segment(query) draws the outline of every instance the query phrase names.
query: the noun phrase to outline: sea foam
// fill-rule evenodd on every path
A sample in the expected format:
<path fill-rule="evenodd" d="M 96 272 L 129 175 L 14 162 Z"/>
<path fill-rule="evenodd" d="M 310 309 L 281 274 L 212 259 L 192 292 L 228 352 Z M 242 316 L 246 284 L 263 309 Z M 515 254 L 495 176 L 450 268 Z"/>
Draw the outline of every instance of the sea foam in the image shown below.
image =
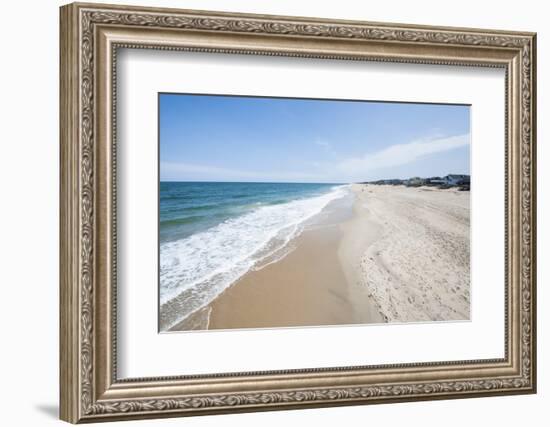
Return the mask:
<path fill-rule="evenodd" d="M 345 186 L 336 186 L 325 194 L 275 205 L 261 206 L 250 212 L 241 216 L 227 220 L 211 228 L 180 240 L 162 243 L 160 247 L 160 322 L 161 330 L 166 330 L 208 304 L 233 283 L 253 267 L 284 247 L 302 231 L 304 222 L 320 212 L 330 202 L 344 196 L 347 191 Z"/>

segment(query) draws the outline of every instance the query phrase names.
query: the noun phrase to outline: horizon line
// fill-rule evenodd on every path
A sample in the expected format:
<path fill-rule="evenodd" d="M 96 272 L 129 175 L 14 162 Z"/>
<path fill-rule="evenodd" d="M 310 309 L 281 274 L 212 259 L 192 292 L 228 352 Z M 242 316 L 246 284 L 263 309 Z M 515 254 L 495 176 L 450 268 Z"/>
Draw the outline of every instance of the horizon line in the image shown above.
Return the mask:
<path fill-rule="evenodd" d="M 267 184 L 350 184 L 354 182 L 315 182 L 293 181 L 238 181 L 222 180 L 220 181 L 214 180 L 159 180 L 159 182 L 164 182 L 187 183 L 244 183 Z"/>
<path fill-rule="evenodd" d="M 217 180 L 165 180 L 159 179 L 159 183 L 165 182 L 168 183 L 239 183 L 262 184 L 326 184 L 328 185 L 339 184 L 343 185 L 348 184 L 359 184 L 369 182 L 384 180 L 404 180 L 416 178 L 424 179 L 437 177 L 442 178 L 451 175 L 458 175 L 471 176 L 470 174 L 458 173 L 447 173 L 446 175 L 434 176 L 413 176 L 406 178 L 380 178 L 372 180 L 336 182 L 320 182 L 288 181 L 245 181 Z"/>

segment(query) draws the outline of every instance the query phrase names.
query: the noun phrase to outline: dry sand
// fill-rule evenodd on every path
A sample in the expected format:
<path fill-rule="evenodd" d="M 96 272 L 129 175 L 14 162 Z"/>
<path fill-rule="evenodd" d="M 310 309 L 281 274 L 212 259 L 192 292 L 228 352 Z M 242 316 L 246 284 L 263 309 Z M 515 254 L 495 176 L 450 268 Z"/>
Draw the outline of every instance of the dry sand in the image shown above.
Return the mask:
<path fill-rule="evenodd" d="M 286 255 L 247 273 L 206 307 L 175 326 L 172 330 L 286 327 L 468 319 L 470 310 L 469 241 L 469 192 L 397 186 L 381 186 L 354 184 L 349 196 L 335 201 L 306 225 L 304 232 L 291 242 Z"/>
<path fill-rule="evenodd" d="M 374 220 L 382 226 L 382 233 L 366 250 L 361 261 L 364 283 L 375 301 L 379 311 L 387 321 L 408 322 L 414 321 L 467 320 L 470 316 L 470 193 L 454 189 L 442 190 L 426 187 L 414 188 L 369 185 L 355 188 Z"/>

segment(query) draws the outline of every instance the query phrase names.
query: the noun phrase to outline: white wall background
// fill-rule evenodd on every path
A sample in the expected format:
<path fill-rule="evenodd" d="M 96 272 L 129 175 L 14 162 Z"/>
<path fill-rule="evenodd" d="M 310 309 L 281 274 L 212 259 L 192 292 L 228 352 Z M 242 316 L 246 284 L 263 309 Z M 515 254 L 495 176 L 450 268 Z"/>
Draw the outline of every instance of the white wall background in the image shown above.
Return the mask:
<path fill-rule="evenodd" d="M 62 424 L 57 419 L 58 385 L 58 76 L 58 8 L 62 3 L 56 0 L 11 2 L 3 3 L 1 24 L 2 62 L 0 69 L 0 177 L 2 201 L 0 212 L 0 324 L 1 331 L 0 378 L 1 424 L 6 425 L 44 426 Z M 550 378 L 547 367 L 550 354 L 550 337 L 546 336 L 550 320 L 550 293 L 545 285 L 549 282 L 550 269 L 545 261 L 550 251 L 549 228 L 550 194 L 547 190 L 550 178 L 550 151 L 545 143 L 550 131 L 541 118 L 550 116 L 550 94 L 545 76 L 550 75 L 550 35 L 544 3 L 533 0 L 513 1 L 473 1 L 449 2 L 417 0 L 411 1 L 359 2 L 351 0 L 328 1 L 284 0 L 260 1 L 244 0 L 163 0 L 158 2 L 133 0 L 132 4 L 303 16 L 534 31 L 538 31 L 538 91 L 539 219 L 538 230 L 539 260 L 538 283 L 539 319 L 538 323 L 539 393 L 534 395 L 292 411 L 273 412 L 150 421 L 127 422 L 124 426 L 142 425 L 239 426 L 319 425 L 326 426 L 349 424 L 394 425 L 405 422 L 412 426 L 528 425 L 533 426 L 546 425 L 550 400 Z"/>

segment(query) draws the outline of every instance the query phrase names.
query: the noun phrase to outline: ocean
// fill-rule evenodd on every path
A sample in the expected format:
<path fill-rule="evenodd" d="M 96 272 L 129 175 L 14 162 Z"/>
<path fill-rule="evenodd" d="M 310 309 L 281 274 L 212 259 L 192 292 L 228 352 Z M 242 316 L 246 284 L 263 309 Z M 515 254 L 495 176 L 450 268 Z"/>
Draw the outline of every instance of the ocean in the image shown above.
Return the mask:
<path fill-rule="evenodd" d="M 249 270 L 284 256 L 288 242 L 302 232 L 304 222 L 318 213 L 332 201 L 347 194 L 346 186 L 338 184 L 190 182 L 160 182 L 159 224 L 160 266 L 160 320 L 162 329 L 167 329 L 206 305 Z"/>

